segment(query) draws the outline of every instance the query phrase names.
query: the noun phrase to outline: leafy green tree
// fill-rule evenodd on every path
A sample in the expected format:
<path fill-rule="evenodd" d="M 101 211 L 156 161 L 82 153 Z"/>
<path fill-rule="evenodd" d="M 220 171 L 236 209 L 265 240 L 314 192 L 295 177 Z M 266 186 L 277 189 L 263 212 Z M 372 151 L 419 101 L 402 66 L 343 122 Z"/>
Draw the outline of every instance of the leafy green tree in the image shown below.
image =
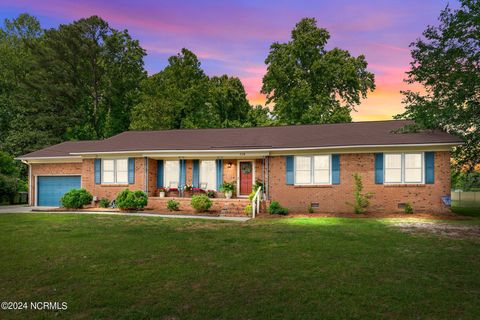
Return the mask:
<path fill-rule="evenodd" d="M 292 31 L 290 42 L 280 43 L 276 42 L 271 45 L 269 54 L 265 61 L 268 66 L 267 71 L 263 79 L 262 93 L 267 94 L 267 104 L 274 102 L 273 112 L 280 123 L 288 124 L 331 123 L 351 121 L 350 113 L 360 103 L 361 99 L 366 97 L 368 91 L 373 91 L 375 87 L 373 74 L 367 71 L 367 63 L 364 56 L 352 57 L 348 51 L 337 48 L 326 51 L 325 47 L 330 37 L 329 33 L 326 29 L 318 28 L 314 18 L 303 18 Z"/>
<path fill-rule="evenodd" d="M 20 106 L 16 97 L 23 89 L 21 84 L 30 71 L 32 56 L 26 45 L 27 42 L 36 41 L 42 34 L 42 30 L 37 19 L 27 14 L 21 14 L 16 19 L 10 20 L 6 19 L 3 25 L 0 29 L 0 146 L 4 149 L 4 143 L 6 138 L 10 132 L 15 115 L 19 112 Z"/>
<path fill-rule="evenodd" d="M 257 106 L 249 108 L 247 115 L 246 120 L 242 121 L 236 121 L 238 120 L 224 122 L 223 127 L 247 127 L 268 126 L 272 126 L 277 124 L 277 123 L 269 109 L 269 108 L 261 106 L 262 105 L 257 105 Z"/>
<path fill-rule="evenodd" d="M 411 44 L 411 54 L 413 59 L 407 81 L 409 83 L 420 83 L 424 87 L 424 92 L 407 91 L 403 92 L 405 98 L 406 108 L 405 112 L 396 117 L 415 119 L 417 129 L 422 128 L 441 128 L 462 138 L 466 141 L 465 145 L 455 149 L 455 158 L 457 167 L 472 170 L 480 161 L 480 22 L 480 2 L 471 0 L 460 0 L 461 6 L 457 11 L 446 7 L 440 14 L 438 26 L 429 26 L 423 33 L 423 38 L 417 40 Z"/>
<path fill-rule="evenodd" d="M 21 184 L 19 180 L 19 169 L 12 156 L 5 152 L 0 151 L 0 203 L 4 202 L 11 203 L 13 202 L 13 199 Z"/>
<path fill-rule="evenodd" d="M 210 78 L 210 94 L 213 101 L 212 102 L 215 108 L 219 118 L 222 124 L 229 121 L 246 121 L 250 108 L 251 108 L 247 99 L 245 90 L 243 85 L 239 78 L 235 77 L 229 77 L 226 75 L 221 75 L 223 76 Z"/>
<path fill-rule="evenodd" d="M 118 31 L 112 28 L 101 18 L 94 16 L 86 19 L 81 19 L 70 24 L 62 25 L 57 29 L 46 30 L 41 38 L 36 41 L 27 41 L 26 43 L 32 58 L 29 73 L 22 81 L 22 88 L 16 98 L 20 106 L 6 143 L 7 147 L 14 154 L 19 154 L 65 140 L 74 139 L 95 139 L 107 137 L 128 129 L 130 122 L 130 111 L 138 96 L 139 83 L 146 75 L 142 65 L 145 52 L 139 45 L 138 41 L 132 39 L 127 31 Z"/>
<path fill-rule="evenodd" d="M 246 96 L 245 90 L 240 80 L 234 77 L 223 76 L 209 78 L 202 69 L 200 62 L 194 53 L 184 48 L 180 53 L 168 59 L 169 63 L 165 69 L 143 81 L 141 88 L 141 95 L 140 102 L 134 107 L 131 128 L 139 130 L 150 130 L 184 128 L 200 128 L 236 126 L 248 120 L 248 116 L 250 109 Z"/>
<path fill-rule="evenodd" d="M 165 69 L 143 81 L 141 88 L 141 92 L 140 103 L 134 107 L 131 128 L 141 130 L 168 129 L 176 128 L 193 127 L 205 123 L 204 118 L 216 113 L 214 112 L 203 112 L 206 108 L 213 109 L 213 106 L 207 106 L 208 86 L 208 78 L 200 67 L 200 63 L 196 56 L 190 51 L 183 48 L 179 54 L 168 59 L 169 63 Z"/>

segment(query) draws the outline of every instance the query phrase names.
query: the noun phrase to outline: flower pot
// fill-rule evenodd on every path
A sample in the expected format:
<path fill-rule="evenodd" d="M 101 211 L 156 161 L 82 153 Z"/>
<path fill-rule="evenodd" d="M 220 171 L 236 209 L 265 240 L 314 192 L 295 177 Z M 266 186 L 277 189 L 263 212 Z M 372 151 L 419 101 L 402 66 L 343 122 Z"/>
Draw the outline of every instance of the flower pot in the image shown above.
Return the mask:
<path fill-rule="evenodd" d="M 164 198 L 165 196 L 165 192 L 159 192 L 159 196 L 160 198 Z"/>
<path fill-rule="evenodd" d="M 225 192 L 225 196 L 227 199 L 231 199 L 232 195 L 232 191 L 227 191 Z"/>

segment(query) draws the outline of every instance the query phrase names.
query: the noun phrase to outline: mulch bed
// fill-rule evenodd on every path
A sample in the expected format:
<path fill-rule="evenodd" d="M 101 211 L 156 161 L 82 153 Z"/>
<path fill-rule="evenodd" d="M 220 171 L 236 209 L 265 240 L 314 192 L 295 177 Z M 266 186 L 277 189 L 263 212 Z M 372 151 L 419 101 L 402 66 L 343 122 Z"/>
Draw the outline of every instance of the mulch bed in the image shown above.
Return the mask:
<path fill-rule="evenodd" d="M 321 218 L 325 217 L 344 218 L 372 218 L 377 219 L 381 218 L 422 219 L 447 220 L 468 220 L 473 219 L 470 217 L 457 215 L 453 213 L 438 214 L 430 213 L 418 213 L 414 214 L 396 213 L 370 213 L 362 214 L 346 213 L 342 214 L 330 213 L 314 213 L 310 214 L 304 213 L 290 213 L 286 216 L 276 215 L 272 215 L 263 213 L 257 217 L 262 218 L 267 218 L 265 219 L 274 218 L 309 218 L 316 217 Z"/>

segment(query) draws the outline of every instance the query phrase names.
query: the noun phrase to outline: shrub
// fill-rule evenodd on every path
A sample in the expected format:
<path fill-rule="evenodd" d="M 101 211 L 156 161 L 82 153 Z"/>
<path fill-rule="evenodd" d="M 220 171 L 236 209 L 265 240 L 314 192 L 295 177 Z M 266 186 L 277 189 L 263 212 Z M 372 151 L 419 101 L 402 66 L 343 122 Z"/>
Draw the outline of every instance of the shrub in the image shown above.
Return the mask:
<path fill-rule="evenodd" d="M 256 182 L 253 186 L 253 190 L 256 192 L 258 188 L 264 189 L 264 183 L 260 180 L 256 180 Z"/>
<path fill-rule="evenodd" d="M 203 212 L 208 211 L 208 209 L 212 206 L 212 202 L 208 197 L 207 195 L 194 195 L 192 198 L 191 202 L 191 206 L 198 212 Z"/>
<path fill-rule="evenodd" d="M 170 211 L 179 211 L 180 202 L 179 204 L 179 202 L 172 199 L 167 202 L 167 209 Z"/>
<path fill-rule="evenodd" d="M 288 209 L 281 206 L 278 201 L 272 201 L 268 209 L 268 212 L 271 214 L 287 215 L 288 213 Z"/>
<path fill-rule="evenodd" d="M 249 200 L 252 201 L 258 189 L 263 189 L 263 184 L 260 180 L 256 180 L 258 181 L 252 186 L 252 191 L 249 195 Z"/>
<path fill-rule="evenodd" d="M 374 194 L 369 192 L 367 193 L 362 193 L 363 189 L 363 185 L 361 176 L 357 173 L 353 173 L 354 183 L 354 200 L 355 200 L 353 204 L 347 202 L 347 204 L 353 207 L 355 213 L 360 214 L 366 212 L 366 210 L 370 203 L 369 200 L 373 195 Z"/>
<path fill-rule="evenodd" d="M 209 198 L 215 198 L 216 193 L 215 192 L 214 190 L 208 190 L 206 193 Z"/>
<path fill-rule="evenodd" d="M 307 208 L 307 213 L 314 213 L 314 210 L 312 206 L 311 207 L 311 203 Z"/>
<path fill-rule="evenodd" d="M 406 203 L 405 205 L 404 212 L 407 214 L 412 214 L 413 212 L 413 208 L 411 204 L 410 203 Z"/>
<path fill-rule="evenodd" d="M 147 194 L 144 192 L 139 190 L 135 191 L 131 191 L 127 189 L 125 189 L 118 194 L 116 200 L 116 206 L 121 209 L 128 210 L 134 210 L 143 209 L 147 205 L 148 199 Z"/>
<path fill-rule="evenodd" d="M 102 198 L 99 202 L 99 207 L 104 208 L 108 208 L 110 204 L 110 201 L 106 198 Z"/>
<path fill-rule="evenodd" d="M 93 199 L 93 197 L 87 190 L 83 189 L 72 189 L 64 194 L 61 199 L 61 205 L 66 208 L 72 208 L 76 209 L 84 207 L 83 206 L 91 203 Z"/>
<path fill-rule="evenodd" d="M 248 205 L 244 208 L 244 212 L 247 216 L 248 215 L 252 214 L 252 205 L 250 204 Z"/>

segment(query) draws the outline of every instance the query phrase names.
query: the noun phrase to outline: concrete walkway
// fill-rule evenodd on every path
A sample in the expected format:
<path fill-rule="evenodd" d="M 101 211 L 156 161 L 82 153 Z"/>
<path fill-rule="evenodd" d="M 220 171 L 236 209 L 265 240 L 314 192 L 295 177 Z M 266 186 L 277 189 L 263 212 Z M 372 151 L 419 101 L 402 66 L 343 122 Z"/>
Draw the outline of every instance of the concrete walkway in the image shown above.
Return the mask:
<path fill-rule="evenodd" d="M 78 212 L 72 211 L 61 211 L 47 212 L 41 211 L 45 213 L 56 214 L 75 214 L 98 215 L 108 215 L 135 216 L 148 217 L 171 218 L 196 219 L 216 220 L 244 222 L 250 220 L 250 217 L 221 217 L 211 216 L 189 215 L 172 215 L 166 214 L 144 213 L 135 213 L 113 212 L 107 212 L 103 211 L 99 212 L 87 211 Z M 0 206 L 0 214 L 11 213 L 27 213 L 32 211 L 36 207 L 31 207 L 24 205 L 13 205 L 11 206 Z M 40 207 L 44 210 L 49 208 L 44 207 Z"/>
<path fill-rule="evenodd" d="M 145 213 L 135 213 L 113 212 L 95 212 L 91 211 L 75 212 L 70 211 L 62 212 L 58 212 L 48 212 L 54 214 L 75 214 L 98 215 L 110 215 L 133 216 L 150 217 L 169 218 L 192 219 L 218 220 L 229 221 L 234 221 L 243 222 L 247 221 L 251 219 L 250 217 L 228 217 L 212 216 L 190 215 L 171 215 L 167 214 Z"/>

